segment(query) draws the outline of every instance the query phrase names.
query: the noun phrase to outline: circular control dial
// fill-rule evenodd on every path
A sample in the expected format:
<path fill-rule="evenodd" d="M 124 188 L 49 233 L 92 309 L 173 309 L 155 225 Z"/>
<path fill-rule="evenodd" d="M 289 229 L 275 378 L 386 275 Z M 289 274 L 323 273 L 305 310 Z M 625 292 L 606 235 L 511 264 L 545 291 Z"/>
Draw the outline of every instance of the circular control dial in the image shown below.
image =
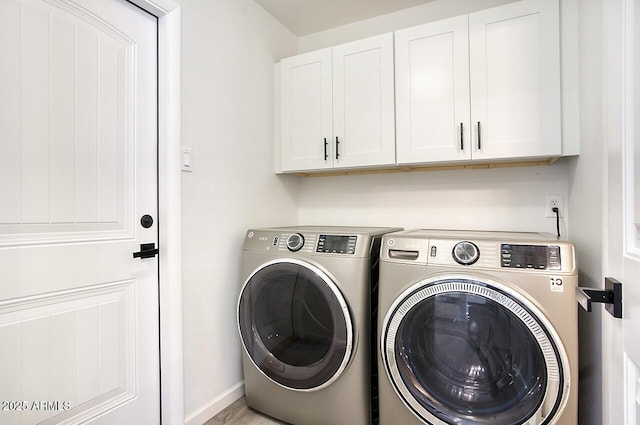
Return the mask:
<path fill-rule="evenodd" d="M 294 252 L 300 250 L 304 245 L 305 240 L 304 239 L 303 235 L 299 233 L 296 233 L 292 234 L 287 238 L 286 245 L 289 250 Z"/>
<path fill-rule="evenodd" d="M 456 244 L 453 249 L 452 254 L 455 261 L 460 264 L 465 265 L 470 265 L 475 263 L 479 259 L 480 253 L 478 247 L 474 243 L 467 241 L 463 241 Z"/>

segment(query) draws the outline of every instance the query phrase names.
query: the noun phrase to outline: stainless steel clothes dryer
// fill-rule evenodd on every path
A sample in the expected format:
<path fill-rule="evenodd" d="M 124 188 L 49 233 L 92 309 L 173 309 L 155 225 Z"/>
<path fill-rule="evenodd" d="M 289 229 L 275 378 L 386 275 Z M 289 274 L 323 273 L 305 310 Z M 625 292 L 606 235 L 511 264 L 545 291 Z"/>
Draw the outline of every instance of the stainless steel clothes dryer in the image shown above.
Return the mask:
<path fill-rule="evenodd" d="M 252 408 L 289 423 L 299 425 L 369 425 L 373 417 L 372 387 L 377 381 L 370 378 L 377 364 L 370 353 L 375 352 L 375 336 L 372 332 L 372 286 L 377 286 L 380 242 L 382 235 L 398 228 L 326 227 L 311 226 L 248 230 L 245 238 L 241 274 L 243 283 L 238 304 L 238 325 L 243 347 L 243 368 L 247 404 Z"/>
<path fill-rule="evenodd" d="M 577 310 L 574 293 L 578 281 L 574 248 L 570 243 L 558 241 L 550 235 L 526 233 L 478 232 L 415 230 L 389 234 L 384 237 L 381 253 L 379 296 L 379 383 L 380 425 L 464 424 L 503 425 L 577 424 Z"/>

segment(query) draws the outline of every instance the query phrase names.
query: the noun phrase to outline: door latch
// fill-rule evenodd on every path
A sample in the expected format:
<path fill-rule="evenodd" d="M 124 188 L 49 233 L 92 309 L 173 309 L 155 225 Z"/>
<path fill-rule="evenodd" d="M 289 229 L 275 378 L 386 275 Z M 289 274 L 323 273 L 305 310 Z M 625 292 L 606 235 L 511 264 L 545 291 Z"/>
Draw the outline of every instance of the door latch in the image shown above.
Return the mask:
<path fill-rule="evenodd" d="M 605 303 L 605 309 L 615 318 L 622 318 L 622 283 L 612 278 L 605 278 L 605 291 L 597 290 L 593 288 L 581 287 L 576 288 L 576 297 L 579 304 L 588 312 L 592 311 L 592 303 Z"/>
<path fill-rule="evenodd" d="M 155 248 L 155 243 L 147 243 L 145 244 L 141 244 L 140 247 L 140 251 L 136 252 L 133 253 L 133 258 L 139 258 L 143 259 L 148 258 L 155 257 L 159 252 L 158 248 Z"/>

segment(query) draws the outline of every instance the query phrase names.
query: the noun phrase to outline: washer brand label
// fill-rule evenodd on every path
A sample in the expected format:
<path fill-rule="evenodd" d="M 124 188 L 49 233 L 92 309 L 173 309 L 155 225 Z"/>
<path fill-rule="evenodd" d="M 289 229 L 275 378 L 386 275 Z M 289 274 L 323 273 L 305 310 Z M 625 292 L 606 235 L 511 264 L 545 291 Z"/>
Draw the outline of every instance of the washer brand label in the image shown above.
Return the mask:
<path fill-rule="evenodd" d="M 564 292 L 564 288 L 563 281 L 562 277 L 552 276 L 549 278 L 550 290 L 553 292 Z"/>

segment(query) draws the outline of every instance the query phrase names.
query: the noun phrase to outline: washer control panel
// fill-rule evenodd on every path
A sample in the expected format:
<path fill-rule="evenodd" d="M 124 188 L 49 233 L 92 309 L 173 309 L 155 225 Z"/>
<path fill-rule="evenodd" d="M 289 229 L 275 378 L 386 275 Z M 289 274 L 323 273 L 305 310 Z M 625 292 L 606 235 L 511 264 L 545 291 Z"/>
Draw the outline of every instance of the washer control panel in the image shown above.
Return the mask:
<path fill-rule="evenodd" d="M 433 267 L 445 267 L 454 270 L 499 270 L 511 272 L 537 274 L 552 274 L 554 278 L 561 274 L 577 272 L 574 246 L 568 241 L 557 240 L 553 235 L 542 233 L 527 233 L 476 231 L 459 231 L 418 229 L 387 234 L 382 238 L 381 260 L 385 262 L 411 264 Z"/>
<path fill-rule="evenodd" d="M 561 270 L 561 262 L 560 247 L 551 245 L 528 245 L 504 244 L 501 244 L 501 267 L 508 268 L 518 268 L 544 270 Z"/>

